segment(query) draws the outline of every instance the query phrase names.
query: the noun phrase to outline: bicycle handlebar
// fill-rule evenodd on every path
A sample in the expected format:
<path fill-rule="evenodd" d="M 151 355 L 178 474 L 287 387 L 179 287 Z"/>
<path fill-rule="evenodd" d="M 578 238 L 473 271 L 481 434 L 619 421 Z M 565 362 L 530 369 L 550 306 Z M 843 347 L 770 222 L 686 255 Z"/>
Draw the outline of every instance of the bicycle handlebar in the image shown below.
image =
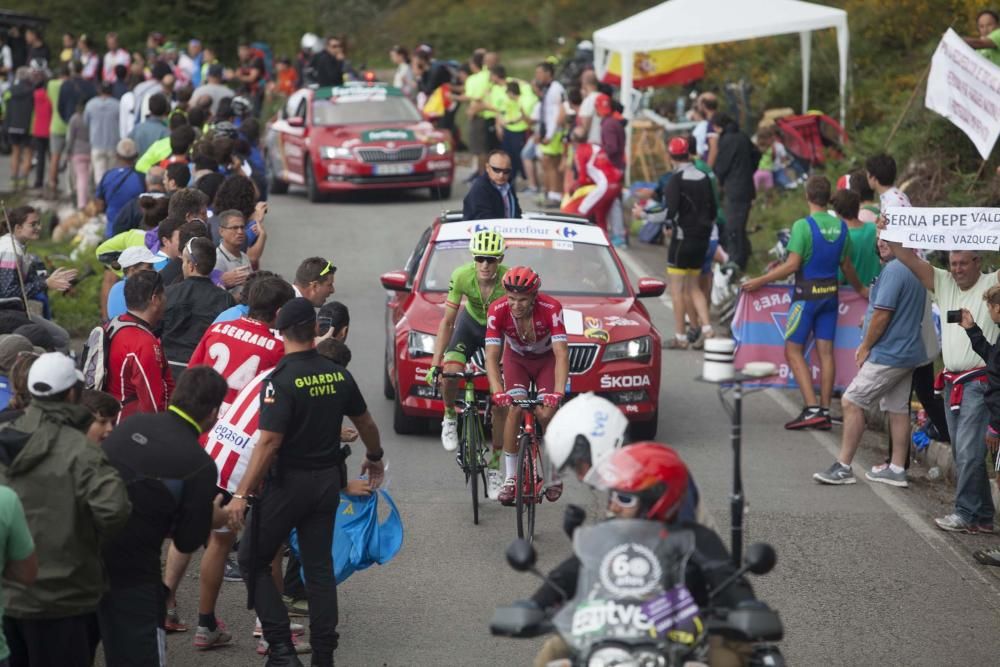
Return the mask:
<path fill-rule="evenodd" d="M 544 400 L 540 398 L 531 398 L 529 399 L 513 399 L 511 404 L 523 408 L 532 408 L 537 407 L 543 405 Z"/>
<path fill-rule="evenodd" d="M 444 372 L 438 373 L 439 377 L 461 379 L 469 380 L 480 377 L 486 377 L 487 373 L 484 371 L 466 371 L 462 372 Z"/>

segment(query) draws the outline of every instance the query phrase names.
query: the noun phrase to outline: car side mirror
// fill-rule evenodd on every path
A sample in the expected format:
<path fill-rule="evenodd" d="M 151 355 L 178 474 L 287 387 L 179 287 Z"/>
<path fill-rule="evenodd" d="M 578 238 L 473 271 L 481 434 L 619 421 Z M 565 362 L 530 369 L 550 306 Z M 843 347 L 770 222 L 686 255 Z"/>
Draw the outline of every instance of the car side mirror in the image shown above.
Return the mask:
<path fill-rule="evenodd" d="M 408 280 L 408 276 L 406 272 L 399 270 L 385 273 L 381 275 L 380 280 L 383 287 L 388 290 L 393 291 L 409 291 Z"/>
<path fill-rule="evenodd" d="M 506 551 L 506 559 L 511 568 L 520 572 L 525 572 L 531 570 L 537 562 L 537 553 L 533 546 L 527 541 L 523 539 L 517 539 L 510 544 Z"/>
<path fill-rule="evenodd" d="M 658 297 L 662 295 L 666 288 L 666 283 L 660 279 L 649 277 L 643 277 L 638 280 L 637 287 L 637 295 L 639 298 Z"/>
<path fill-rule="evenodd" d="M 747 547 L 745 558 L 745 565 L 750 572 L 758 575 L 762 575 L 772 571 L 776 564 L 776 553 L 774 549 L 770 544 L 764 543 L 753 543 Z"/>
<path fill-rule="evenodd" d="M 298 116 L 294 116 L 287 119 L 288 126 L 299 128 L 304 127 L 305 123 L 305 119 Z"/>

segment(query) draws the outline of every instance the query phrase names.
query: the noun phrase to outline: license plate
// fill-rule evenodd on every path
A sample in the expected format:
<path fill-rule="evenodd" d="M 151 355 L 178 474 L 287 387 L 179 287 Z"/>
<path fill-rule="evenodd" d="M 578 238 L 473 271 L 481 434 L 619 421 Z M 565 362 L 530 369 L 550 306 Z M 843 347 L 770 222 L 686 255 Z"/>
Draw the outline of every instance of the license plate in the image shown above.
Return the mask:
<path fill-rule="evenodd" d="M 401 175 L 413 173 L 415 167 L 411 164 L 387 164 L 383 165 L 374 165 L 374 173 L 377 175 Z"/>

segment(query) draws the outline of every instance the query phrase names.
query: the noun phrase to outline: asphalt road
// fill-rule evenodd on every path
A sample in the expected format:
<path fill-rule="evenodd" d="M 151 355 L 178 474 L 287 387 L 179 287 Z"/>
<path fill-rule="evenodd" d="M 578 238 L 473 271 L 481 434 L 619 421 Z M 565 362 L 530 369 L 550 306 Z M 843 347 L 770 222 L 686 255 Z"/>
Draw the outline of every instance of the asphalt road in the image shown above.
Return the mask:
<path fill-rule="evenodd" d="M 444 453 L 436 436 L 400 437 L 391 432 L 391 404 L 381 393 L 385 293 L 377 279 L 381 272 L 402 267 L 418 236 L 443 206 L 421 193 L 360 197 L 319 205 L 310 205 L 300 191 L 272 199 L 265 265 L 290 278 L 302 257 L 320 254 L 337 264 L 336 297 L 351 307 L 352 370 L 382 431 L 391 489 L 407 527 L 404 548 L 392 563 L 356 574 L 339 589 L 341 642 L 336 663 L 349 667 L 390 666 L 528 665 L 541 642 L 491 638 L 487 624 L 495 605 L 529 595 L 537 581 L 508 569 L 502 553 L 515 534 L 513 510 L 491 504 L 483 509 L 480 526 L 473 526 L 467 493 L 452 455 Z M 996 575 L 970 563 L 965 549 L 1000 541 L 996 538 L 942 535 L 929 521 L 947 494 L 929 493 L 924 482 L 907 491 L 873 486 L 864 481 L 847 488 L 819 487 L 810 475 L 830 465 L 833 436 L 783 432 L 781 425 L 797 407 L 797 396 L 763 391 L 745 399 L 744 480 L 750 505 L 748 541 L 767 540 L 778 549 L 778 568 L 753 582 L 760 596 L 781 612 L 787 630 L 783 650 L 791 665 L 978 665 L 997 664 L 1000 595 Z M 723 530 L 727 530 L 731 462 L 727 422 L 712 387 L 692 381 L 700 369 L 700 354 L 682 351 L 664 357 L 660 436 L 678 449 L 692 469 L 705 501 Z M 261 665 L 250 634 L 254 615 L 246 610 L 243 584 L 225 583 L 218 613 L 237 637 L 233 645 L 205 654 L 192 649 L 193 631 L 168 638 L 171 665 Z M 584 488 L 569 483 L 564 501 L 539 507 L 538 548 L 543 569 L 557 564 L 570 550 L 559 526 L 566 500 L 598 508 L 601 500 Z M 180 591 L 180 610 L 193 625 L 197 610 L 197 569 L 194 564 Z M 661 271 L 657 253 L 642 248 L 629 254 L 633 264 L 654 275 Z M 670 332 L 672 322 L 664 300 L 652 300 L 649 307 L 662 331 Z M 871 464 L 875 453 L 864 452 L 859 462 Z"/>

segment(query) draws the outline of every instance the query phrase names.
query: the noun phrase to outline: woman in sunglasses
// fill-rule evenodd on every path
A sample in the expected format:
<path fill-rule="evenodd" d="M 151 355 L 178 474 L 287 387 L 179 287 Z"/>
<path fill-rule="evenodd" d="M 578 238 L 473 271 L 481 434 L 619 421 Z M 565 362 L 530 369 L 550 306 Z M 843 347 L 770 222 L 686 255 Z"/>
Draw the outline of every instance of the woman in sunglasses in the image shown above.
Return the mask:
<path fill-rule="evenodd" d="M 684 581 L 699 608 L 709 607 L 735 608 L 743 604 L 757 604 L 751 586 L 741 577 L 709 601 L 709 593 L 724 583 L 737 570 L 721 538 L 713 531 L 700 524 L 685 520 L 679 516 L 688 488 L 689 472 L 679 455 L 669 446 L 653 442 L 641 442 L 617 450 L 595 463 L 583 480 L 592 486 L 608 492 L 608 519 L 644 519 L 665 524 L 663 538 L 671 531 L 689 530 L 694 536 L 694 555 L 686 559 Z M 565 591 L 566 597 L 547 582 L 524 604 L 551 611 L 575 596 L 582 563 L 575 554 L 548 573 L 548 580 Z M 748 665 L 753 647 L 738 642 L 717 640 L 710 638 L 709 665 Z M 555 635 L 546 642 L 536 659 L 535 665 L 571 656 L 570 649 L 559 635 Z M 608 551 L 620 546 L 608 543 Z"/>

